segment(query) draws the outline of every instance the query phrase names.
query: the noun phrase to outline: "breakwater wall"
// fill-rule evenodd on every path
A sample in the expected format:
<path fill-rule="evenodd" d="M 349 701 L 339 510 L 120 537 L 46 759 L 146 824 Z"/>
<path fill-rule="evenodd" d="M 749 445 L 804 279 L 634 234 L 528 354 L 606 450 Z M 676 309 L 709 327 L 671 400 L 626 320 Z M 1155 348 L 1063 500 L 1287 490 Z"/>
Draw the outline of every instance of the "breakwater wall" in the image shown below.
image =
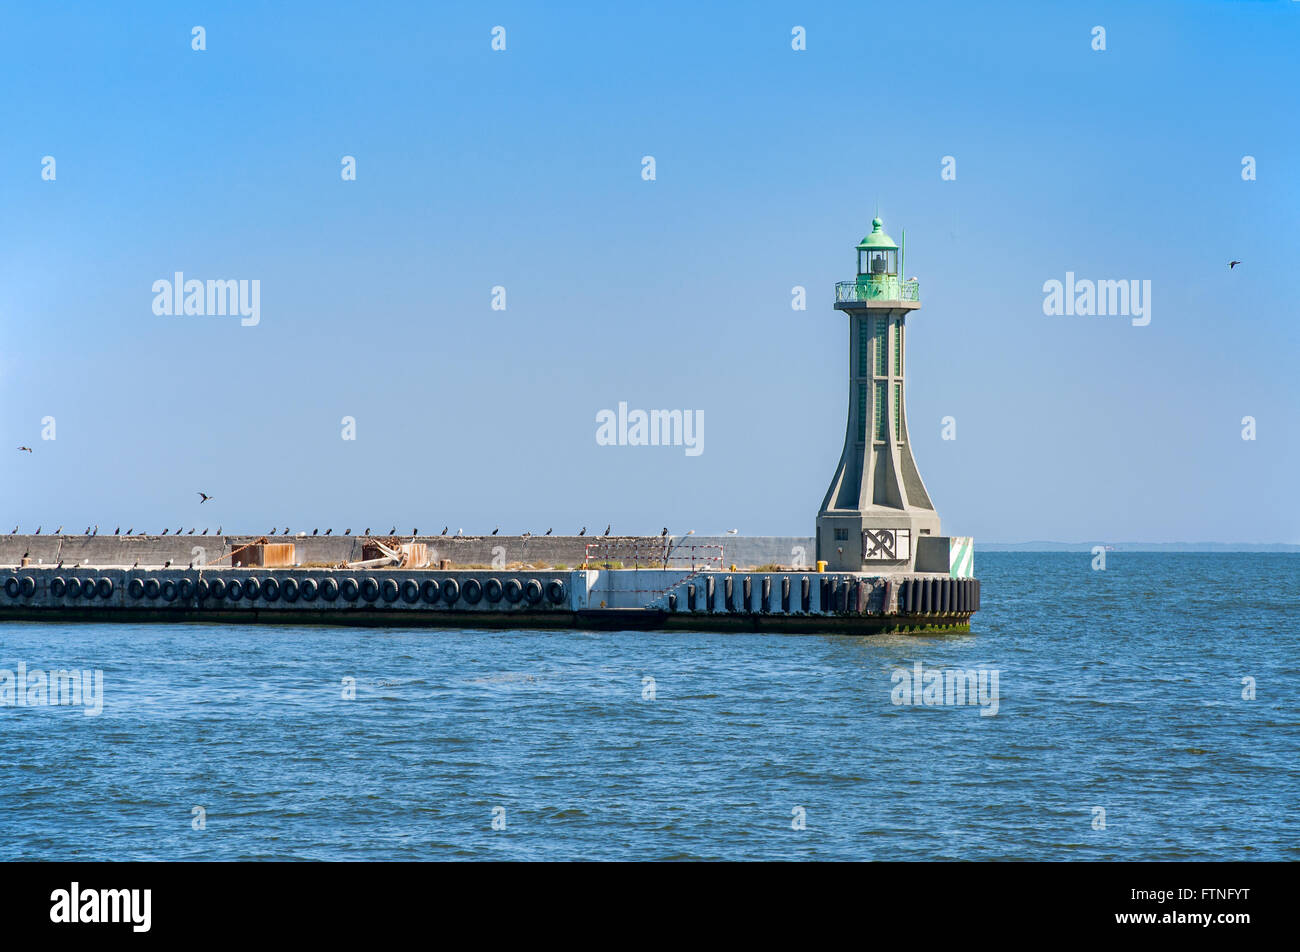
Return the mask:
<path fill-rule="evenodd" d="M 626 565 L 659 563 L 671 545 L 671 564 L 688 566 L 692 560 L 716 557 L 721 546 L 721 565 L 748 568 L 769 565 L 812 567 L 816 549 L 812 537 L 725 536 L 703 537 L 579 536 L 399 536 L 395 538 L 426 544 L 433 566 L 446 559 L 454 566 L 520 565 L 581 567 L 590 545 L 598 545 L 591 558 Z M 99 535 L 0 535 L 0 566 L 19 566 L 25 557 L 30 565 L 146 566 L 218 564 L 234 550 L 261 537 L 250 535 Z M 273 542 L 293 542 L 296 562 L 300 565 L 322 564 L 331 565 L 361 560 L 365 536 L 279 535 L 267 538 Z"/>
<path fill-rule="evenodd" d="M 885 576 L 799 572 L 734 572 L 665 570 L 475 571 L 388 569 L 362 571 L 294 568 L 118 568 L 66 566 L 30 566 L 0 571 L 0 621 L 206 621 L 395 626 L 528 627 L 634 630 L 660 629 L 868 634 L 891 631 L 967 630 L 980 601 L 978 580 L 935 575 Z"/>

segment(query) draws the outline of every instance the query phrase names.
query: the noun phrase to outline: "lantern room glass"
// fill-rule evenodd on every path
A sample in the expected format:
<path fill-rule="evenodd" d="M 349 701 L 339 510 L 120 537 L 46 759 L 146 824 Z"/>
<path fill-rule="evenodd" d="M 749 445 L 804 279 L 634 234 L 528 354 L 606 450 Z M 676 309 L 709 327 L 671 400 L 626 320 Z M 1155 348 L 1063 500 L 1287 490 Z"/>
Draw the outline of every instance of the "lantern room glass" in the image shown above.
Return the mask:
<path fill-rule="evenodd" d="M 859 274 L 881 275 L 886 274 L 897 275 L 897 251 L 893 249 L 865 249 L 859 251 Z"/>

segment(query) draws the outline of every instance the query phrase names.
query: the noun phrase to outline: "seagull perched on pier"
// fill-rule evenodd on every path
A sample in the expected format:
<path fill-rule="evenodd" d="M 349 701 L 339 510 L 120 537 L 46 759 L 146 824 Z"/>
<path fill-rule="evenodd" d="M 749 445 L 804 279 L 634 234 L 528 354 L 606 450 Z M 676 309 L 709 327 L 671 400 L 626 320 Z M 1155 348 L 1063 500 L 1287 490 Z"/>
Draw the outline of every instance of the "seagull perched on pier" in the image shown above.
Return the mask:
<path fill-rule="evenodd" d="M 196 492 L 201 496 L 201 505 L 207 501 L 213 497 L 200 491 Z"/>
<path fill-rule="evenodd" d="M 668 533 L 668 531 L 667 527 L 664 527 L 661 532 L 661 538 L 667 537 Z"/>
<path fill-rule="evenodd" d="M 14 535 L 19 534 L 18 533 L 20 526 L 16 524 L 11 533 L 12 534 Z"/>
<path fill-rule="evenodd" d="M 92 535 L 97 537 L 98 531 L 98 526 L 96 523 L 93 527 Z"/>
<path fill-rule="evenodd" d="M 87 526 L 84 533 L 86 535 L 90 535 L 91 531 L 89 526 Z"/>
<path fill-rule="evenodd" d="M 578 534 L 580 536 L 585 536 L 585 533 L 587 528 L 586 526 L 582 527 L 582 528 Z"/>
<path fill-rule="evenodd" d="M 345 530 L 344 535 L 346 536 L 350 536 L 350 527 L 346 529 Z"/>
<path fill-rule="evenodd" d="M 163 567 L 165 568 L 169 568 L 172 563 L 171 560 L 167 560 L 166 562 L 165 560 Z"/>
<path fill-rule="evenodd" d="M 449 526 L 444 526 L 444 528 L 441 533 L 442 536 L 446 536 L 448 532 L 449 528 Z"/>
<path fill-rule="evenodd" d="M 547 536 L 551 535 L 553 530 L 551 529 L 553 528 L 548 528 L 545 534 Z"/>
<path fill-rule="evenodd" d="M 162 533 L 163 536 L 167 535 L 169 530 L 165 528 Z"/>
<path fill-rule="evenodd" d="M 33 451 L 30 447 L 24 446 L 19 446 L 17 449 L 20 451 L 25 451 L 32 454 Z"/>
<path fill-rule="evenodd" d="M 222 527 L 219 526 L 217 530 L 216 531 L 216 535 L 221 536 L 223 533 Z"/>
<path fill-rule="evenodd" d="M 418 535 L 418 528 L 413 528 L 411 533 L 413 537 Z"/>
<path fill-rule="evenodd" d="M 606 529 L 604 533 L 605 536 L 609 536 L 611 532 L 612 524 L 608 524 Z"/>
<path fill-rule="evenodd" d="M 497 535 L 499 530 L 499 526 L 492 530 L 491 535 L 495 536 L 496 535 Z"/>
<path fill-rule="evenodd" d="M 60 535 L 62 532 L 63 527 L 61 524 L 55 531 L 55 535 Z"/>
<path fill-rule="evenodd" d="M 41 526 L 38 526 L 37 530 L 35 531 L 35 535 L 40 535 L 42 530 Z"/>
<path fill-rule="evenodd" d="M 458 528 L 458 530 L 456 534 L 456 536 L 462 536 L 463 534 L 463 528 Z"/>
<path fill-rule="evenodd" d="M 283 535 L 287 535 L 291 532 L 290 531 L 289 527 L 285 527 L 282 532 L 281 534 Z"/>
<path fill-rule="evenodd" d="M 276 534 L 276 530 L 274 527 L 268 534 L 268 535 L 273 536 Z"/>
<path fill-rule="evenodd" d="M 127 533 L 126 533 L 129 537 L 133 532 L 133 527 L 129 527 Z"/>
<path fill-rule="evenodd" d="M 328 528 L 330 529 L 327 529 L 325 535 L 327 536 L 331 535 L 332 531 L 332 528 Z"/>
<path fill-rule="evenodd" d="M 120 534 L 120 526 L 119 526 L 115 528 L 114 533 L 115 536 Z"/>
<path fill-rule="evenodd" d="M 394 526 L 390 528 L 388 535 L 393 536 L 396 532 L 396 527 Z"/>
<path fill-rule="evenodd" d="M 195 534 L 196 530 L 196 528 L 191 528 L 187 534 L 191 535 Z"/>
<path fill-rule="evenodd" d="M 1235 266 L 1242 263 L 1240 260 L 1232 260 L 1229 264 L 1230 270 L 1235 269 Z"/>
<path fill-rule="evenodd" d="M 729 534 L 733 535 L 738 534 L 738 529 L 730 529 L 726 530 L 728 535 Z"/>
<path fill-rule="evenodd" d="M 371 531 L 369 527 L 367 527 L 364 531 L 364 535 L 369 536 Z"/>
<path fill-rule="evenodd" d="M 319 531 L 318 528 L 314 528 L 311 533 L 314 537 L 315 536 L 317 535 Z"/>

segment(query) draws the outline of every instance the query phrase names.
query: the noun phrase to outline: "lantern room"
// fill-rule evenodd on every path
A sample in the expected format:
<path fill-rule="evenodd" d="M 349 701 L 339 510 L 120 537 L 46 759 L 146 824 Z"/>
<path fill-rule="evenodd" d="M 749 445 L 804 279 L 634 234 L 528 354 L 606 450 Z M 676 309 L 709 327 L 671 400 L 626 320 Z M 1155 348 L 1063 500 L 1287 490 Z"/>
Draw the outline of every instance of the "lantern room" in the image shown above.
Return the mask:
<path fill-rule="evenodd" d="M 858 257 L 858 277 L 883 277 L 887 275 L 897 277 L 899 273 L 898 259 L 899 247 L 884 231 L 881 219 L 877 216 L 872 223 L 872 231 L 857 245 Z"/>

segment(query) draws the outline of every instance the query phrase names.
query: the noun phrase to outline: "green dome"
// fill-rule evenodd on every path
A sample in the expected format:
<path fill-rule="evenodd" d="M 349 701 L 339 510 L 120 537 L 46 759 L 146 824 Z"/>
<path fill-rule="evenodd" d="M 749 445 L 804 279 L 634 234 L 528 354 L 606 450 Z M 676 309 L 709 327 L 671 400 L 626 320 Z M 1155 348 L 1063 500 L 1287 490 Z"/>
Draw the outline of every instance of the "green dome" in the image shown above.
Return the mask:
<path fill-rule="evenodd" d="M 897 250 L 899 246 L 883 231 L 883 224 L 880 218 L 876 216 L 872 223 L 872 230 L 856 247 L 860 250 L 880 249 Z"/>

